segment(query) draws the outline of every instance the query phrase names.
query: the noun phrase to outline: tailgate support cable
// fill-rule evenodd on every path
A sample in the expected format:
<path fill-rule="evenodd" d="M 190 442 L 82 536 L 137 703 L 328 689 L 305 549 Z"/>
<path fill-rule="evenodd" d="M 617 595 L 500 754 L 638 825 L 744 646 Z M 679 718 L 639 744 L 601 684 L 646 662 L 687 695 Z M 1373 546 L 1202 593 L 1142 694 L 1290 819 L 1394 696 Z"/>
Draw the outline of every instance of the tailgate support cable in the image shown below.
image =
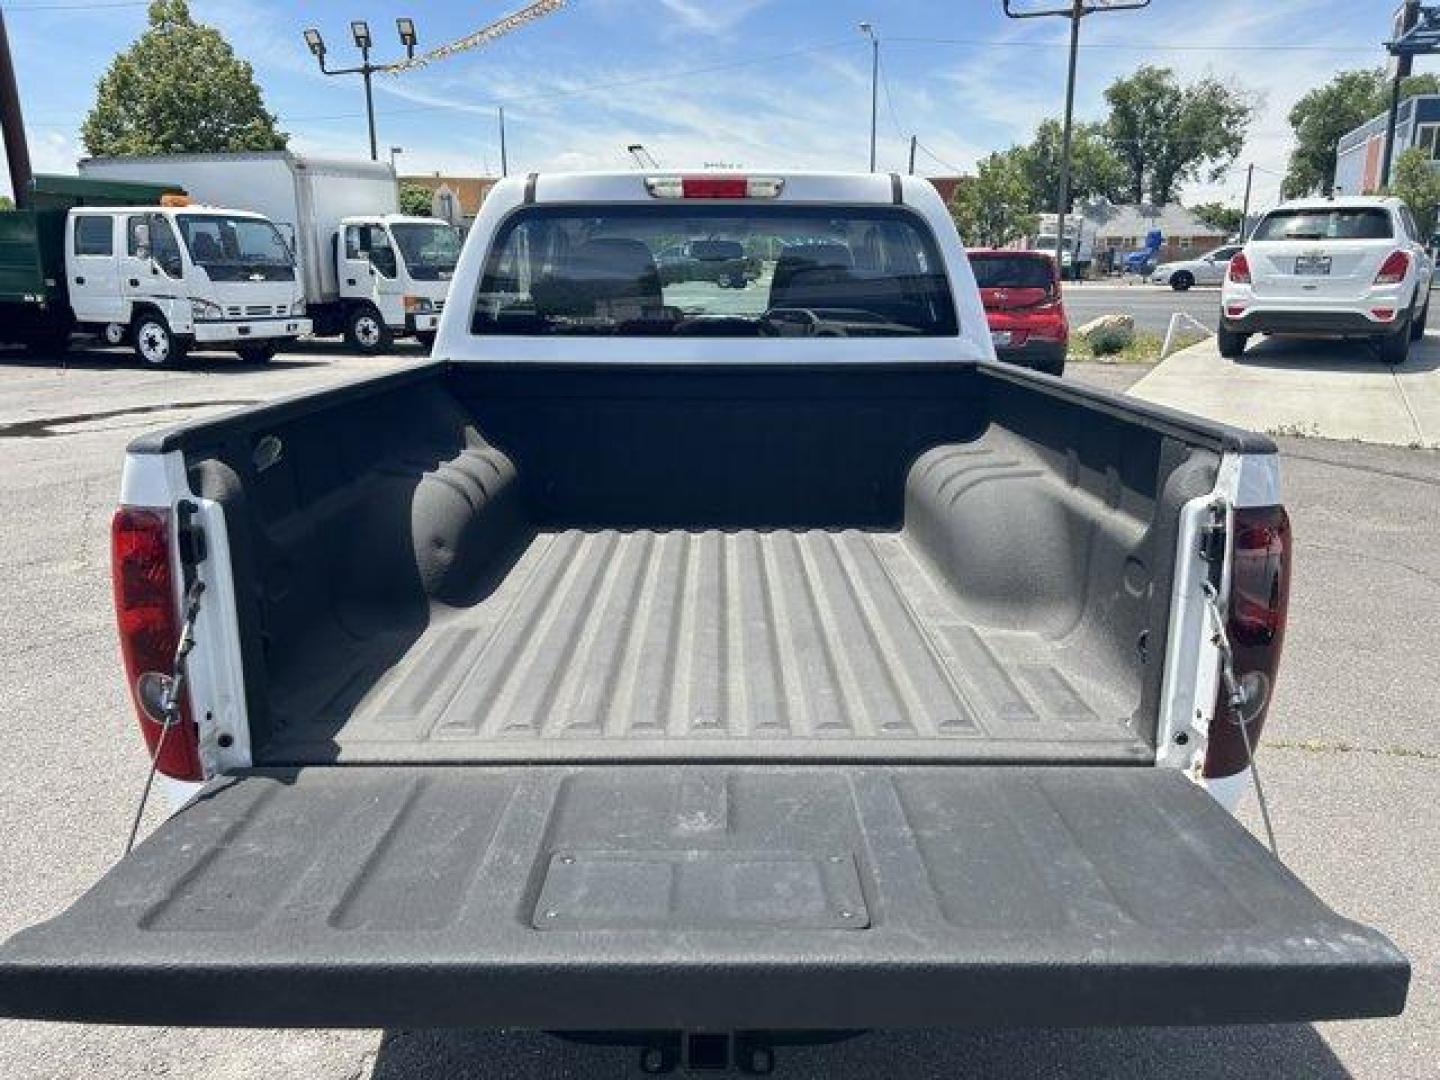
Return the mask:
<path fill-rule="evenodd" d="M 1239 728 L 1249 762 L 1251 776 L 1270 849 L 1278 860 L 1280 853 L 1260 775 L 1244 709 L 1249 699 L 1248 694 L 1235 676 L 1232 647 L 1225 628 L 1225 621 L 1218 604 L 1218 595 L 1214 585 L 1207 581 L 1203 585 L 1207 608 L 1215 626 L 1212 642 L 1221 654 L 1221 675 L 1230 721 Z"/>
<path fill-rule="evenodd" d="M 195 643 L 194 629 L 199 610 L 200 598 L 205 588 L 205 583 L 197 578 L 191 583 L 186 595 L 183 621 L 170 675 L 166 679 L 161 705 L 161 731 L 152 753 L 148 774 L 131 824 L 124 851 L 127 857 L 133 848 L 158 767 L 158 762 L 169 730 L 181 721 L 180 708 L 187 667 L 187 658 Z"/>

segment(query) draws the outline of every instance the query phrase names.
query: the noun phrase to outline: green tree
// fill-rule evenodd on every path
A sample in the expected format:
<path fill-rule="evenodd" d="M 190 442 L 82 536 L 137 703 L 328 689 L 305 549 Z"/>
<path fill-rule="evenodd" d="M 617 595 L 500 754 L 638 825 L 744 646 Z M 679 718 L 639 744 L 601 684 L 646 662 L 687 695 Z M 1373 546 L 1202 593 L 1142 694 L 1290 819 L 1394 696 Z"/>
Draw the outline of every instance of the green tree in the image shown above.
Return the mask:
<path fill-rule="evenodd" d="M 1337 148 L 1341 137 L 1372 118 L 1388 110 L 1392 83 L 1381 68 L 1341 71 L 1328 82 L 1311 90 L 1294 105 L 1288 118 L 1296 139 L 1283 187 L 1286 198 L 1329 191 L 1334 185 Z M 1422 93 L 1440 93 L 1440 78 L 1429 74 L 1409 78 L 1402 85 L 1402 97 Z"/>
<path fill-rule="evenodd" d="M 154 0 L 149 6 L 149 27 L 130 48 L 117 56 L 98 84 L 96 102 L 80 129 L 87 151 L 93 155 L 130 155 L 284 149 L 288 136 L 276 128 L 276 117 L 266 110 L 250 64 L 237 58 L 218 30 L 192 21 L 186 0 Z"/>
<path fill-rule="evenodd" d="M 1072 165 L 1070 187 L 1071 203 L 1101 197 L 1115 201 L 1123 194 L 1126 175 L 1124 164 L 1104 140 L 1104 124 L 1076 123 L 1072 133 Z M 1061 152 L 1064 128 L 1059 120 L 1049 119 L 1042 122 L 1030 143 L 1019 150 L 1019 159 L 1031 192 L 1030 209 L 1037 212 L 1054 212 L 1059 197 Z"/>
<path fill-rule="evenodd" d="M 956 191 L 951 207 L 951 213 L 964 240 L 970 245 L 998 247 L 1034 232 L 1039 221 L 1031 208 L 1032 197 L 1018 147 L 1008 151 L 993 153 L 979 163 L 975 177 L 962 184 Z"/>
<path fill-rule="evenodd" d="M 1440 208 L 1440 173 L 1436 172 L 1425 150 L 1413 146 L 1399 155 L 1394 165 L 1394 181 L 1388 190 L 1405 201 L 1419 225 L 1421 236 L 1427 239 L 1434 235 L 1437 223 L 1437 212 Z"/>
<path fill-rule="evenodd" d="M 1218 179 L 1240 154 L 1255 108 L 1240 92 L 1213 78 L 1203 78 L 1187 85 L 1181 84 L 1169 68 L 1144 65 L 1129 77 L 1116 80 L 1104 93 L 1111 110 L 1105 129 L 1106 139 L 1126 169 L 1125 199 L 1136 204 L 1147 197 L 1158 206 L 1173 202 L 1182 184 L 1201 178 Z"/>
<path fill-rule="evenodd" d="M 399 190 L 399 200 L 401 213 L 413 216 L 432 217 L 432 192 L 422 185 L 411 183 L 401 183 Z"/>
<path fill-rule="evenodd" d="M 14 208 L 14 201 L 8 196 L 0 195 L 0 211 L 13 210 Z"/>
<path fill-rule="evenodd" d="M 1218 202 L 1206 202 L 1191 207 L 1192 212 L 1204 223 L 1227 234 L 1239 234 L 1243 221 L 1243 212 L 1241 208 L 1228 206 Z"/>

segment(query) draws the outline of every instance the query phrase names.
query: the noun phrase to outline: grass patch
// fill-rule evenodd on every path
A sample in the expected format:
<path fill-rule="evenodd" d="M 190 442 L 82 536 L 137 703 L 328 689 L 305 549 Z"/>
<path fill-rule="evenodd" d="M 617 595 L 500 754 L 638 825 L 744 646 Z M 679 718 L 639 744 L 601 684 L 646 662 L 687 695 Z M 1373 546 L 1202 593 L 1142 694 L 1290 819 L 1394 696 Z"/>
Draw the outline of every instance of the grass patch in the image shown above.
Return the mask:
<path fill-rule="evenodd" d="M 1131 344 L 1118 352 L 1098 354 L 1092 350 L 1089 343 L 1078 335 L 1071 338 L 1067 358 L 1073 361 L 1089 361 L 1113 364 L 1154 364 L 1158 361 L 1164 342 L 1164 334 L 1142 330 L 1137 332 Z M 1177 336 L 1173 352 L 1205 341 L 1205 336 L 1195 332 L 1188 332 Z"/>

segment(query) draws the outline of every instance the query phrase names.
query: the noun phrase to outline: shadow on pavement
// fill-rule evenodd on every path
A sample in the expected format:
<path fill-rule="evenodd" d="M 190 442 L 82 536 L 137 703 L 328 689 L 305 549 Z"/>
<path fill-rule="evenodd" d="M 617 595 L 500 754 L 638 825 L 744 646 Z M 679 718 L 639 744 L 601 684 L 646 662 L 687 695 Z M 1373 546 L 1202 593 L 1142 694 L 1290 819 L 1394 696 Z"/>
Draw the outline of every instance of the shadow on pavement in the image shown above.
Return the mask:
<path fill-rule="evenodd" d="M 180 373 L 245 374 L 268 370 L 289 370 L 319 367 L 341 358 L 366 359 L 353 352 L 343 341 L 302 341 L 265 364 L 247 363 L 230 351 L 197 351 L 190 354 L 182 364 L 172 368 L 151 368 L 140 362 L 129 349 L 77 345 L 64 354 L 37 356 L 22 349 L 0 346 L 0 365 L 41 369 L 66 369 L 89 370 L 120 369 L 152 372 L 159 375 L 171 375 Z M 416 343 L 402 342 L 395 344 L 389 352 L 369 359 L 380 365 L 396 359 L 410 360 L 423 358 L 428 352 Z"/>
<path fill-rule="evenodd" d="M 1357 340 L 1302 340 L 1278 338 L 1267 338 L 1251 345 L 1241 357 L 1234 361 L 1238 366 L 1284 370 L 1303 370 L 1321 372 L 1374 374 L 1377 369 L 1393 370 L 1399 376 L 1428 374 L 1440 368 L 1440 349 L 1426 346 L 1436 344 L 1432 341 L 1414 343 L 1409 359 L 1404 365 L 1389 369 L 1382 365 L 1375 349 L 1366 342 Z"/>
<path fill-rule="evenodd" d="M 1127 1078 L 1263 1078 L 1300 1075 L 1313 1080 L 1338 1080 L 1351 1076 L 1311 1025 L 1111 1030 L 1051 1030 L 973 1033 L 922 1031 L 866 1034 L 839 1045 L 778 1048 L 773 1075 L 779 1080 L 818 1078 L 960 1078 L 1103 1077 L 1112 1080 Z M 634 1048 L 582 1046 L 536 1032 L 432 1031 L 387 1031 L 382 1040 L 372 1074 L 373 1080 L 409 1080 L 420 1077 L 472 1078 L 499 1077 L 517 1080 L 643 1076 Z"/>

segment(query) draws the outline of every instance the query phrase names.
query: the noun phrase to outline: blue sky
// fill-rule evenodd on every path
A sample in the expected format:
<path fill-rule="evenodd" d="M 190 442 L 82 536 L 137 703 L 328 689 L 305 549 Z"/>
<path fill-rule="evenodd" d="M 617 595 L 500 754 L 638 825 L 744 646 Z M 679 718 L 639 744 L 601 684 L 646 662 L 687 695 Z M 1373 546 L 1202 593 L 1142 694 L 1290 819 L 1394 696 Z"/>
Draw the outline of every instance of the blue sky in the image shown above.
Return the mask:
<path fill-rule="evenodd" d="M 1038 121 L 1063 108 L 1066 22 L 1060 19 L 1007 21 L 998 0 L 572 0 L 563 10 L 485 48 L 376 84 L 381 146 L 404 146 L 401 171 L 499 171 L 493 106 L 507 107 L 511 170 L 629 167 L 625 144 L 642 141 L 666 167 L 721 162 L 749 167 L 864 169 L 868 161 L 870 52 L 856 24 L 871 21 L 882 39 L 887 92 L 881 94 L 880 159 L 882 168 L 903 170 L 911 132 L 925 145 L 918 171 L 938 175 L 972 167 L 978 156 L 1025 139 Z M 1187 78 L 1210 72 L 1252 95 L 1261 110 L 1242 160 L 1257 163 L 1257 200 L 1273 200 L 1289 148 L 1286 114 L 1296 98 L 1340 68 L 1383 64 L 1390 0 L 1155 0 L 1149 10 L 1098 15 L 1085 22 L 1076 115 L 1083 119 L 1103 115 L 1103 87 L 1142 62 L 1165 63 Z M 368 17 L 384 58 L 397 51 L 392 20 L 403 13 L 416 19 L 423 48 L 463 34 L 520 6 L 521 0 L 479 0 L 473 3 L 355 0 L 192 0 L 193 15 L 224 30 L 238 52 L 254 65 L 267 100 L 298 151 L 361 156 L 367 149 L 359 80 L 320 77 L 299 35 L 305 25 L 318 25 L 330 43 L 332 64 L 352 62 L 347 20 Z M 146 5 L 105 0 L 22 0 L 4 4 L 37 170 L 70 172 L 81 151 L 77 129 L 110 57 L 142 31 Z M 1188 198 L 1239 197 L 1244 178 L 1238 171 L 1217 183 L 1192 186 Z"/>

